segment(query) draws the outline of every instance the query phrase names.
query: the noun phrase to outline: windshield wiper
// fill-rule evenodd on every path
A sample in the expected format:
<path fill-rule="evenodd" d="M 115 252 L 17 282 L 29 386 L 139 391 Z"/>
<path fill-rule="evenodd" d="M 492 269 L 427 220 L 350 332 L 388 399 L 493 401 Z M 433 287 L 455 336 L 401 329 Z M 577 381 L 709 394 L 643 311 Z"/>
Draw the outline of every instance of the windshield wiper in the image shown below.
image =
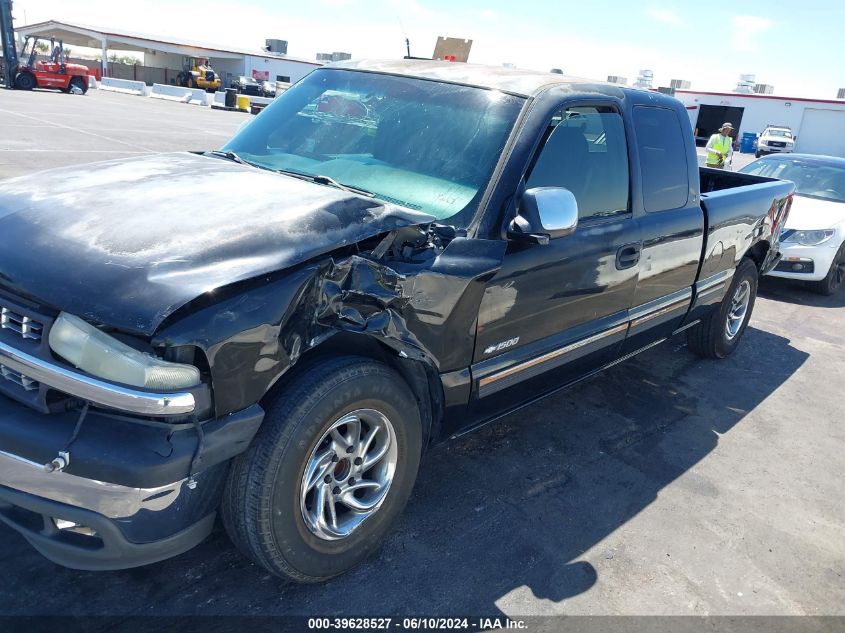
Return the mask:
<path fill-rule="evenodd" d="M 216 150 L 206 152 L 206 153 L 221 157 L 240 164 L 255 167 L 260 167 L 260 165 L 250 162 L 240 157 L 239 155 L 232 151 Z"/>
<path fill-rule="evenodd" d="M 373 192 L 360 188 L 344 184 L 324 175 L 316 175 L 312 177 L 313 182 L 320 184 L 328 185 L 348 192 L 366 196 L 367 197 L 376 197 Z"/>
<path fill-rule="evenodd" d="M 280 169 L 276 169 L 275 172 L 287 175 L 318 184 L 332 186 L 338 189 L 372 198 L 376 198 L 376 194 L 368 190 L 344 184 L 337 181 L 330 177 L 323 175 L 312 175 L 292 170 Z"/>

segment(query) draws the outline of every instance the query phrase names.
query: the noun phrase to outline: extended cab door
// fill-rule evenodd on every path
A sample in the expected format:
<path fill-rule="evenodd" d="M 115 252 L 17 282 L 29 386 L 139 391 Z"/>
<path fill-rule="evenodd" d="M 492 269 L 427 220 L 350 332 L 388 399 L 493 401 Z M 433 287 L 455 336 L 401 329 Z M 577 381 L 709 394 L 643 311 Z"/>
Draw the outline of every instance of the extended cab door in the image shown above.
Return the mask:
<path fill-rule="evenodd" d="M 489 282 L 481 302 L 472 375 L 477 405 L 496 407 L 494 403 L 500 396 L 512 403 L 531 397 L 532 393 L 570 381 L 613 359 L 626 335 L 628 312 L 633 300 L 638 273 L 641 242 L 637 225 L 629 205 L 629 159 L 623 117 L 615 105 L 578 104 L 561 108 L 548 123 L 542 143 L 525 176 L 525 188 L 563 187 L 575 194 L 580 218 L 575 232 L 542 245 L 510 240 L 501 270 Z"/>
<path fill-rule="evenodd" d="M 638 280 L 631 313 L 631 328 L 624 346 L 624 354 L 636 351 L 671 334 L 679 327 L 689 307 L 702 253 L 704 225 L 704 215 L 698 197 L 698 167 L 689 120 L 685 113 L 663 106 L 645 104 L 632 106 L 632 115 L 636 168 L 639 172 L 639 189 L 632 198 L 635 215 L 638 219 L 643 243 Z"/>

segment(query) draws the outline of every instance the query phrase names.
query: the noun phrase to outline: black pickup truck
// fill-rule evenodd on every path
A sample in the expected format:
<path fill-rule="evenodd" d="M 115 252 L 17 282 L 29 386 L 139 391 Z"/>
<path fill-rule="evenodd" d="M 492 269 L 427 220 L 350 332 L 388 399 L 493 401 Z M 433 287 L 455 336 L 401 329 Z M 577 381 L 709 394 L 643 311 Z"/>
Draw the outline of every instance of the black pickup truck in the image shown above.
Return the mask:
<path fill-rule="evenodd" d="M 777 265 L 779 233 L 792 201 L 793 183 L 700 168 L 685 107 L 669 96 L 542 73 L 437 62 L 349 63 L 316 70 L 277 99 L 219 151 L 158 155 L 62 169 L 0 183 L 0 518 L 56 563 L 82 569 L 125 569 L 180 554 L 207 537 L 218 514 L 239 550 L 274 573 L 303 582 L 324 580 L 350 568 L 377 548 L 411 494 L 422 453 L 432 444 L 467 432 L 685 331 L 691 352 L 723 359 L 736 349 L 753 310 L 758 277 Z"/>

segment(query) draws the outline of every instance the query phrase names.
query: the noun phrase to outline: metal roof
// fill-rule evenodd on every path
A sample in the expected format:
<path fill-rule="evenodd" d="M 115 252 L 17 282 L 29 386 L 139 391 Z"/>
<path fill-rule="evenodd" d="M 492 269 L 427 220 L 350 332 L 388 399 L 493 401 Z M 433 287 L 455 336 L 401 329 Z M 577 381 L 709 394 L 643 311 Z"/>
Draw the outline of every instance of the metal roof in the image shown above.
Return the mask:
<path fill-rule="evenodd" d="M 674 92 L 678 95 L 697 95 L 722 96 L 736 98 L 746 98 L 766 100 L 819 103 L 828 104 L 845 105 L 845 100 L 841 99 L 812 98 L 808 97 L 795 97 L 750 93 L 723 92 L 683 89 L 679 89 Z"/>
<path fill-rule="evenodd" d="M 557 84 L 579 84 L 600 88 L 611 87 L 618 90 L 619 86 L 593 80 L 538 71 L 496 66 L 429 60 L 370 60 L 366 59 L 332 63 L 326 67 L 386 73 L 488 88 L 523 96 L 531 96 L 546 86 Z"/>
<path fill-rule="evenodd" d="M 100 41 L 105 40 L 118 50 L 141 51 L 154 49 L 161 50 L 167 47 L 177 47 L 181 52 L 195 56 L 216 57 L 228 57 L 249 56 L 290 61 L 307 64 L 317 67 L 324 66 L 321 62 L 283 55 L 270 54 L 265 51 L 220 45 L 168 36 L 154 35 L 130 31 L 109 29 L 83 24 L 51 20 L 20 27 L 16 30 L 20 35 L 54 36 L 63 39 L 66 44 L 100 49 Z"/>

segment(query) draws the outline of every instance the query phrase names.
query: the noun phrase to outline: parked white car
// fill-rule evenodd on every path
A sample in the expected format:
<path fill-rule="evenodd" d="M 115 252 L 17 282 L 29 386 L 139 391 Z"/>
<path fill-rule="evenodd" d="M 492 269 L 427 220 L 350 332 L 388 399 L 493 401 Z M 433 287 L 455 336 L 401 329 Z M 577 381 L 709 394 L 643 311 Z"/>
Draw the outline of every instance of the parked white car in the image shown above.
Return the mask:
<path fill-rule="evenodd" d="M 814 290 L 825 295 L 833 294 L 845 282 L 845 158 L 797 154 L 764 157 L 742 168 L 741 172 L 788 180 L 796 184 L 796 192 L 791 211 L 781 234 L 780 250 L 783 256 L 777 267 L 769 274 L 773 276 L 807 281 Z"/>
<path fill-rule="evenodd" d="M 770 153 L 790 153 L 794 151 L 795 140 L 792 133 L 791 129 L 787 127 L 769 126 L 764 131 L 759 137 L 755 154 L 757 158 Z"/>

